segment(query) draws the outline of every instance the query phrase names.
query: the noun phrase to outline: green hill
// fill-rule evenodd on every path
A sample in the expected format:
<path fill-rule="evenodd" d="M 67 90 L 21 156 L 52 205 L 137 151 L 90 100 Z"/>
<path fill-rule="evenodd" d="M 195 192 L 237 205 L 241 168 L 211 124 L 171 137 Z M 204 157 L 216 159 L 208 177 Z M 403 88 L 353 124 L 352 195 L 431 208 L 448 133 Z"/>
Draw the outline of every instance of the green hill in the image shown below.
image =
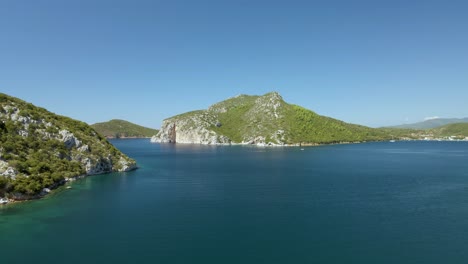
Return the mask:
<path fill-rule="evenodd" d="M 397 128 L 387 127 L 382 127 L 384 128 L 379 128 L 379 130 L 389 135 L 394 139 L 418 139 L 422 136 L 421 135 L 426 133 L 428 131 L 423 130 L 413 129 Z"/>
<path fill-rule="evenodd" d="M 107 122 L 98 123 L 91 125 L 94 129 L 102 135 L 108 138 L 125 138 L 129 137 L 134 138 L 139 138 L 150 137 L 158 133 L 158 130 L 149 128 L 134 124 L 124 120 L 114 119 Z"/>
<path fill-rule="evenodd" d="M 126 171 L 136 168 L 136 162 L 124 155 L 86 123 L 74 120 L 70 118 L 54 114 L 44 109 L 10 96 L 0 93 L 0 197 L 6 196 L 16 200 L 37 198 L 49 191 L 43 188 L 53 188 L 76 176 L 103 173 L 114 171 Z"/>
<path fill-rule="evenodd" d="M 323 116 L 299 106 L 286 103 L 278 93 L 272 92 L 261 96 L 240 95 L 215 104 L 205 110 L 200 110 L 186 113 L 169 118 L 164 121 L 159 133 L 152 138 L 152 142 L 167 142 L 213 144 L 224 144 L 237 143 L 267 145 L 302 144 L 318 144 L 387 140 L 391 138 L 385 131 L 348 123 L 328 117 Z"/>
<path fill-rule="evenodd" d="M 468 118 L 433 118 L 435 119 L 431 119 L 420 122 L 410 124 L 406 124 L 397 126 L 393 126 L 392 128 L 411 129 L 430 129 L 435 128 L 446 125 L 456 123 L 468 123 Z"/>
<path fill-rule="evenodd" d="M 449 137 L 451 136 L 463 138 L 468 137 L 468 123 L 454 123 L 456 124 L 451 124 L 436 128 L 429 130 L 435 135 L 433 136 L 442 137 Z"/>

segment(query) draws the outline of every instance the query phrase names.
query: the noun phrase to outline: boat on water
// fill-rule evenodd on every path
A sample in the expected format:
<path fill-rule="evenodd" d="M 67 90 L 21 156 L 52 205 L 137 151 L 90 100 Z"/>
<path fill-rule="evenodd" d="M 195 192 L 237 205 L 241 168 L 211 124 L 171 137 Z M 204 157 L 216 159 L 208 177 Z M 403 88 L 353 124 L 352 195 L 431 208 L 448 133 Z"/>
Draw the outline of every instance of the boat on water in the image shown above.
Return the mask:
<path fill-rule="evenodd" d="M 0 198 L 0 204 L 7 204 L 9 202 L 7 198 Z"/>
<path fill-rule="evenodd" d="M 395 143 L 393 142 L 397 142 L 394 140 L 390 140 L 390 142 Z"/>
<path fill-rule="evenodd" d="M 66 189 L 72 189 L 72 187 L 71 186 L 67 186 Z"/>

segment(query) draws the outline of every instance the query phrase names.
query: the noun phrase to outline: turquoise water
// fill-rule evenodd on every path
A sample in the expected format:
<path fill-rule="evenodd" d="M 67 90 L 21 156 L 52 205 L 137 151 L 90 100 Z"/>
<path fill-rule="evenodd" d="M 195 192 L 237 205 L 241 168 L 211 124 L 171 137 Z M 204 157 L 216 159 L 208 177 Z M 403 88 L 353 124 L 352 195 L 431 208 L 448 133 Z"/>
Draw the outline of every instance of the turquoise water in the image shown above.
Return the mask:
<path fill-rule="evenodd" d="M 269 148 L 150 144 L 148 140 L 113 140 L 114 145 L 136 160 L 141 168 L 137 171 L 94 176 L 72 183 L 72 190 L 58 189 L 52 195 L 42 200 L 7 206 L 0 209 L 0 263 L 354 263 L 467 263 L 468 257 L 468 142 L 409 142 L 357 144 L 298 148 Z"/>

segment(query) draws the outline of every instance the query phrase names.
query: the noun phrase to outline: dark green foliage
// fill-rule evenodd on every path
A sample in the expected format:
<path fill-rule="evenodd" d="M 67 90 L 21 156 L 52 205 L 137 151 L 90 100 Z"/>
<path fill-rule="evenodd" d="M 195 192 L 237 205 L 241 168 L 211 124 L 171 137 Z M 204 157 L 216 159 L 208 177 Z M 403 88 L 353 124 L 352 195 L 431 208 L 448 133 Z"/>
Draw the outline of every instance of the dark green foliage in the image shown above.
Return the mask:
<path fill-rule="evenodd" d="M 243 138 L 244 132 L 244 125 L 246 121 L 245 115 L 252 106 L 253 102 L 247 102 L 244 104 L 230 107 L 228 112 L 222 113 L 218 113 L 218 121 L 224 125 L 218 127 L 214 123 L 210 128 L 219 134 L 229 137 L 232 141 L 237 142 L 241 142 Z"/>
<path fill-rule="evenodd" d="M 400 125 L 398 126 L 394 126 L 393 128 L 414 129 L 421 130 L 425 130 L 439 127 L 444 126 L 449 124 L 460 123 L 468 123 L 468 118 L 433 118 L 435 119 L 424 120 L 426 121 L 416 123 Z"/>
<path fill-rule="evenodd" d="M 92 127 L 103 136 L 111 138 L 132 137 L 150 137 L 157 134 L 158 130 L 145 127 L 134 124 L 127 121 L 114 119 L 107 122 L 93 124 Z"/>
<path fill-rule="evenodd" d="M 65 148 L 63 143 L 55 139 L 43 140 L 39 138 L 33 126 L 29 127 L 30 136 L 26 137 L 22 137 L 14 132 L 20 129 L 20 124 L 12 124 L 9 130 L 14 133 L 3 133 L 0 137 L 0 144 L 3 148 L 3 159 L 24 176 L 19 177 L 11 183 L 13 191 L 33 195 L 38 193 L 43 188 L 59 182 L 66 176 L 71 177 L 80 175 L 85 173 L 81 165 L 76 162 L 61 158 L 70 151 Z"/>
<path fill-rule="evenodd" d="M 266 142 L 279 143 L 275 141 L 274 136 L 279 130 L 284 132 L 284 139 L 285 143 L 294 144 L 300 143 L 311 144 L 321 144 L 351 142 L 388 140 L 393 137 L 384 130 L 346 123 L 342 121 L 319 115 L 309 110 L 299 106 L 286 103 L 276 94 L 270 93 L 263 96 L 251 96 L 243 95 L 223 101 L 212 106 L 206 111 L 196 111 L 187 113 L 173 117 L 175 119 L 190 119 L 193 115 L 206 116 L 205 120 L 212 125 L 208 128 L 214 131 L 219 135 L 227 136 L 234 142 L 241 142 L 247 138 L 251 138 L 257 136 L 264 136 Z M 264 106 L 269 104 L 278 104 L 275 110 L 270 106 Z M 217 122 L 221 122 L 222 126 L 216 126 Z M 274 116 L 273 111 L 278 117 Z"/>
<path fill-rule="evenodd" d="M 288 124 L 289 129 L 288 131 L 290 143 L 314 143 L 321 144 L 332 143 L 353 142 L 383 140 L 390 138 L 387 134 L 381 131 L 367 127 L 353 124 L 346 123 L 342 121 L 319 115 L 311 111 L 296 105 L 290 105 L 287 110 L 285 119 Z"/>
<path fill-rule="evenodd" d="M 388 134 L 393 139 L 400 139 L 404 138 L 411 139 L 416 139 L 420 138 L 419 134 L 423 134 L 426 132 L 423 130 L 412 129 L 400 128 L 395 128 L 385 127 L 383 128 L 382 128 L 377 129 L 381 131 L 384 133 Z"/>
<path fill-rule="evenodd" d="M 430 132 L 439 137 L 445 137 L 452 136 L 462 138 L 468 137 L 468 123 L 458 123 L 454 124 L 451 124 L 440 127 L 433 129 L 430 130 Z"/>
<path fill-rule="evenodd" d="M 0 104 L 2 113 L 11 112 L 13 107 L 19 109 L 19 115 L 30 118 L 38 123 L 30 123 L 27 128 L 20 122 L 14 122 L 4 116 L 0 118 L 0 146 L 1 160 L 5 161 L 20 173 L 15 180 L 0 176 L 0 195 L 10 192 L 17 192 L 36 196 L 43 188 L 59 184 L 66 178 L 82 175 L 86 173 L 83 164 L 71 158 L 72 156 L 97 160 L 110 155 L 112 162 L 117 168 L 119 160 L 123 155 L 103 137 L 85 123 L 67 117 L 56 115 L 42 108 L 34 106 L 21 100 L 0 93 Z M 80 140 L 82 145 L 87 145 L 90 151 L 81 152 L 75 147 L 68 149 L 65 144 L 56 138 L 60 130 L 66 130 L 71 132 Z M 20 136 L 19 131 L 27 132 L 28 136 Z"/>
<path fill-rule="evenodd" d="M 5 195 L 5 193 L 9 190 L 10 186 L 10 180 L 8 178 L 4 177 L 1 177 L 0 175 L 0 197 Z"/>

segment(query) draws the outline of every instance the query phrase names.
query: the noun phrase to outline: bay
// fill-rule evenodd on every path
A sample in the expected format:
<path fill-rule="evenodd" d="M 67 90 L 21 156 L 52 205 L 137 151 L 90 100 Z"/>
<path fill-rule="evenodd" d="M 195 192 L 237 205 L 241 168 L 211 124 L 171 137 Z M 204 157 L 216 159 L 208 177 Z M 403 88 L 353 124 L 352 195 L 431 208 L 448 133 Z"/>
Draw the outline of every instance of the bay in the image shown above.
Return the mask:
<path fill-rule="evenodd" d="M 72 189 L 60 188 L 44 199 L 0 207 L 0 263 L 287 263 L 465 263 L 468 255 L 468 142 L 388 142 L 310 147 L 280 147 L 218 146 L 152 144 L 146 139 L 112 140 L 115 146 L 137 161 L 140 169 L 130 172 L 92 176 L 72 183 Z"/>

